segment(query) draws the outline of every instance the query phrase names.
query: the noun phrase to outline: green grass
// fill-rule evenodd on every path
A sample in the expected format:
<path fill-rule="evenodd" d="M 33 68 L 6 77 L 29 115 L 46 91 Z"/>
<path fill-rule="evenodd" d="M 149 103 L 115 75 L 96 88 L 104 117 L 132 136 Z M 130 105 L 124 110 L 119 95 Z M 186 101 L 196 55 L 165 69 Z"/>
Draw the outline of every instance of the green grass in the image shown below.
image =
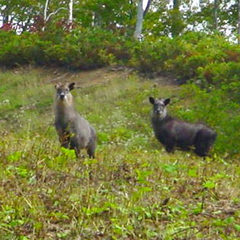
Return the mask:
<path fill-rule="evenodd" d="M 190 153 L 177 151 L 173 154 L 167 154 L 154 137 L 150 123 L 150 106 L 148 99 L 149 95 L 166 97 L 174 95 L 175 103 L 170 108 L 180 116 L 185 106 L 192 103 L 190 98 L 187 103 L 180 100 L 182 89 L 165 85 L 154 87 L 152 81 L 139 79 L 136 75 L 131 75 L 123 79 L 119 77 L 104 85 L 100 85 L 74 90 L 75 106 L 83 116 L 87 118 L 96 129 L 98 134 L 98 145 L 95 161 L 87 158 L 75 159 L 73 151 L 60 149 L 56 132 L 53 126 L 53 116 L 52 105 L 55 92 L 53 84 L 48 81 L 52 76 L 45 76 L 40 69 L 27 71 L 21 71 L 16 74 L 10 71 L 0 73 L 1 84 L 0 93 L 0 103 L 7 99 L 9 103 L 0 105 L 0 194 L 0 239 L 74 239 L 201 239 L 239 239 L 240 235 L 240 167 L 236 157 L 223 158 L 217 151 L 213 151 L 213 157 L 204 160 Z"/>

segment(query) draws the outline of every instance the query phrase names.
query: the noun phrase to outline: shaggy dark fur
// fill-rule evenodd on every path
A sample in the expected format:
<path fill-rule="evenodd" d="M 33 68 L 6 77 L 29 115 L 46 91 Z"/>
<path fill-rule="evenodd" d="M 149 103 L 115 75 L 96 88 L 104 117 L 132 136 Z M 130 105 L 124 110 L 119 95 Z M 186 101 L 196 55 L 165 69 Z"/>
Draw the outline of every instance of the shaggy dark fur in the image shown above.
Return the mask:
<path fill-rule="evenodd" d="M 192 149 L 197 155 L 203 157 L 207 156 L 211 147 L 214 143 L 216 139 L 217 134 L 210 128 L 203 124 L 194 124 L 188 123 L 172 117 L 168 115 L 166 105 L 170 103 L 170 99 L 154 99 L 153 97 L 149 97 L 149 102 L 153 105 L 153 109 L 151 119 L 154 132 L 157 139 L 164 145 L 167 152 L 173 152 L 175 147 L 187 151 Z"/>

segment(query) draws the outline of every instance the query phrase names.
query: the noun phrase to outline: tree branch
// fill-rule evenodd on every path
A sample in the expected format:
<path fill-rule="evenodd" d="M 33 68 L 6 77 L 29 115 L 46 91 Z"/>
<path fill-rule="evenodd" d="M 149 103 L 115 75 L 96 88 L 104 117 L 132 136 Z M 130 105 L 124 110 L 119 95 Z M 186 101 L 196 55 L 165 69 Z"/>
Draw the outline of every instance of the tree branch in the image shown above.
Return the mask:
<path fill-rule="evenodd" d="M 67 8 L 62 7 L 56 10 L 56 11 L 49 14 L 45 21 L 46 23 L 50 18 L 50 17 L 56 14 L 61 10 L 67 10 Z"/>
<path fill-rule="evenodd" d="M 44 21 L 46 21 L 47 17 L 47 12 L 49 1 L 50 0 L 46 0 L 44 11 Z"/>
<path fill-rule="evenodd" d="M 150 7 L 152 0 L 148 0 L 146 7 L 146 8 L 144 11 L 143 16 L 144 18 L 147 13 Z"/>

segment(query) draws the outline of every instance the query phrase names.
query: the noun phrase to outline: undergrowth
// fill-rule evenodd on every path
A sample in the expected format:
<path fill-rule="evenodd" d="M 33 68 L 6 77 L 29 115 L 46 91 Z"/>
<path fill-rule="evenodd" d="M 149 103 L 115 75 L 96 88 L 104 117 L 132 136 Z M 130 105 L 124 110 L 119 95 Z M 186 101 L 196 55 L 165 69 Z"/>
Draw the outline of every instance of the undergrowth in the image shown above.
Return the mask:
<path fill-rule="evenodd" d="M 240 168 L 238 163 L 239 149 L 237 143 L 237 136 L 230 124 L 237 123 L 236 108 L 231 111 L 232 103 L 226 101 L 222 92 L 213 91 L 210 93 L 189 85 L 183 89 L 167 85 L 158 85 L 146 79 L 140 79 L 135 75 L 113 79 L 107 84 L 74 90 L 75 105 L 79 112 L 91 122 L 98 134 L 98 143 L 96 159 L 92 160 L 85 156 L 75 160 L 73 151 L 60 148 L 53 124 L 53 112 L 52 107 L 54 92 L 53 83 L 49 82 L 49 76 L 44 76 L 41 70 L 32 70 L 25 72 L 2 72 L 0 76 L 1 80 L 0 93 L 0 175 L 0 239 L 155 239 L 238 239 L 240 235 L 240 192 L 239 188 L 240 178 Z M 191 153 L 177 151 L 173 154 L 167 154 L 154 137 L 150 122 L 150 113 L 151 107 L 148 101 L 149 96 L 172 97 L 172 105 L 168 108 L 172 114 L 188 121 L 202 120 L 218 131 L 219 136 L 212 152 L 212 157 L 202 159 Z M 228 143 L 233 135 L 232 142 Z M 234 117 L 229 120 L 230 115 Z"/>

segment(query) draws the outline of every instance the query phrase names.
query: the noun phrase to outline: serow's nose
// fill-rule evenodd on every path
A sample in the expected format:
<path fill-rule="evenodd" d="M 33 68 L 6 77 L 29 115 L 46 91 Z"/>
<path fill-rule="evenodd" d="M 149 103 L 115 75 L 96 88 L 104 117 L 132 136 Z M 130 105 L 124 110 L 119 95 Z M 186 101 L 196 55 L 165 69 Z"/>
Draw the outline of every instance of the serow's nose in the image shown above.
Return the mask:
<path fill-rule="evenodd" d="M 60 98 L 63 99 L 64 99 L 65 94 L 64 96 L 64 94 L 60 94 Z"/>
<path fill-rule="evenodd" d="M 159 114 L 162 112 L 160 110 L 156 110 L 156 113 Z"/>

